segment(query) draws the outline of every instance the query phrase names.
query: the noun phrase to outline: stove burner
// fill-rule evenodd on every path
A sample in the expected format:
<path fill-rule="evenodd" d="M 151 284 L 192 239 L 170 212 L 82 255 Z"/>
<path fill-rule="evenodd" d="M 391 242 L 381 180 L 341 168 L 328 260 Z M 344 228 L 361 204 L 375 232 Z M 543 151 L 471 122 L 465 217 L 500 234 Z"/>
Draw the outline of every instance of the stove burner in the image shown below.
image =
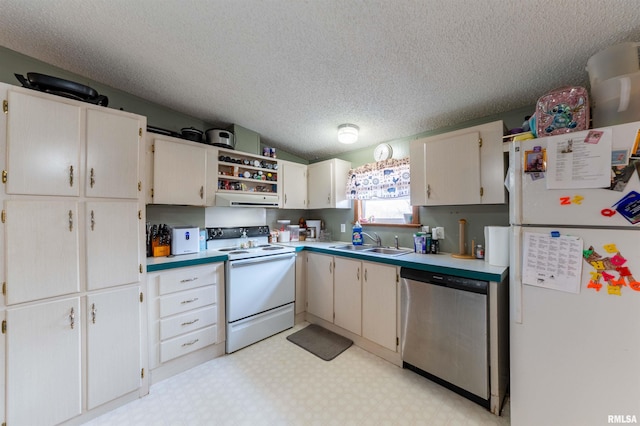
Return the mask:
<path fill-rule="evenodd" d="M 228 253 L 230 254 L 242 254 L 249 253 L 248 251 L 240 250 L 236 251 L 232 251 Z"/>
<path fill-rule="evenodd" d="M 255 247 L 261 248 L 264 247 L 270 247 L 270 245 L 268 244 L 262 244 Z"/>
<path fill-rule="evenodd" d="M 263 250 L 279 250 L 284 249 L 284 247 L 274 246 L 267 246 L 262 249 Z"/>
<path fill-rule="evenodd" d="M 222 249 L 218 249 L 218 251 L 222 251 L 225 252 L 229 251 L 230 252 L 237 249 L 233 248 L 220 248 Z"/>

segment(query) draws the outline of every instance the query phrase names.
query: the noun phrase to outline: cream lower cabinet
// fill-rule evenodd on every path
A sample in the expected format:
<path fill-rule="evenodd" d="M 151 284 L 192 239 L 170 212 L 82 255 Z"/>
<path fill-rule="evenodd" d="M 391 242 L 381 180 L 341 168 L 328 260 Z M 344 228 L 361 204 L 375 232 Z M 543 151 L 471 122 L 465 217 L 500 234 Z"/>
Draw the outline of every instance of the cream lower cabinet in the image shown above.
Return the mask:
<path fill-rule="evenodd" d="M 90 410 L 96 407 L 139 388 L 141 384 L 141 311 L 140 289 L 138 285 L 126 288 L 93 293 L 87 297 L 86 311 L 87 335 L 87 408 Z"/>
<path fill-rule="evenodd" d="M 82 410 L 81 361 L 81 335 L 83 327 L 81 322 L 80 297 L 70 298 L 7 309 L 6 344 L 6 379 L 7 383 L 6 406 L 6 425 L 48 425 L 57 424 L 80 414 Z"/>
<path fill-rule="evenodd" d="M 398 351 L 397 318 L 397 292 L 399 281 L 399 274 L 396 267 L 370 262 L 362 262 L 363 273 L 362 294 L 362 336 L 392 351 Z"/>
<path fill-rule="evenodd" d="M 306 277 L 307 259 L 306 261 L 307 252 L 303 251 L 297 253 L 295 267 L 296 280 L 295 291 L 295 315 L 303 314 L 306 309 L 306 302 L 307 298 L 306 291 L 307 286 L 306 283 Z"/>
<path fill-rule="evenodd" d="M 334 271 L 333 256 L 308 252 L 307 255 L 307 268 L 306 272 L 307 284 L 307 312 L 329 322 L 333 322 L 334 302 Z"/>
<path fill-rule="evenodd" d="M 224 281 L 224 262 L 205 265 L 179 268 L 148 274 L 148 288 L 150 300 L 149 313 L 149 341 L 150 367 L 152 371 L 167 363 L 206 347 L 225 342 Z"/>
<path fill-rule="evenodd" d="M 399 275 L 397 267 L 374 262 L 357 260 L 350 258 L 307 252 L 307 312 L 350 332 L 394 352 L 398 352 L 398 293 Z"/>
<path fill-rule="evenodd" d="M 358 335 L 362 335 L 362 280 L 363 274 L 361 261 L 339 257 L 334 257 L 334 324 L 351 332 Z"/>
<path fill-rule="evenodd" d="M 7 360 L 6 369 L 7 383 L 6 414 L 7 424 L 26 425 L 39 425 L 56 424 L 82 414 L 82 388 L 83 372 L 80 354 L 86 349 L 87 408 L 91 409 L 138 389 L 141 381 L 140 300 L 140 290 L 137 286 L 90 295 L 86 297 L 86 314 L 81 313 L 81 297 L 74 297 L 7 309 L 6 316 Z M 83 342 L 83 330 L 86 330 L 86 342 Z"/>

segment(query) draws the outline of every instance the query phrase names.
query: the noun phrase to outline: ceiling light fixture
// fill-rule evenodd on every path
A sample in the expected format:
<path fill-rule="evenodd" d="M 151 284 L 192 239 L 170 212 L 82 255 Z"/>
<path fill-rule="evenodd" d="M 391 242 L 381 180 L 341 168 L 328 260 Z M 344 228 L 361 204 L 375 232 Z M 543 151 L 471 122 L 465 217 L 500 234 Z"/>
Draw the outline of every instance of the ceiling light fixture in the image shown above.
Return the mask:
<path fill-rule="evenodd" d="M 356 142 L 358 138 L 358 134 L 359 130 L 358 126 L 351 124 L 343 124 L 338 127 L 338 142 L 345 144 L 351 144 Z"/>

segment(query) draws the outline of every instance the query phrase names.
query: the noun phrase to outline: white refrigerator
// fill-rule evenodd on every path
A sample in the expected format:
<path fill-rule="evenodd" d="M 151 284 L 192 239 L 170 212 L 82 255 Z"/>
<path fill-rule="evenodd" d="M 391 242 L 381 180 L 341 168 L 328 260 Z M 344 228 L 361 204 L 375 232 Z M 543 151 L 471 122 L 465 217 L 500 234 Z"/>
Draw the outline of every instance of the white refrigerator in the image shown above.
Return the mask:
<path fill-rule="evenodd" d="M 599 425 L 640 422 L 640 278 L 640 171 L 630 157 L 640 138 L 640 122 L 593 130 L 511 143 L 510 168 L 506 182 L 510 195 L 510 219 L 512 227 L 512 249 L 510 256 L 510 379 L 511 424 L 515 426 L 564 425 Z"/>

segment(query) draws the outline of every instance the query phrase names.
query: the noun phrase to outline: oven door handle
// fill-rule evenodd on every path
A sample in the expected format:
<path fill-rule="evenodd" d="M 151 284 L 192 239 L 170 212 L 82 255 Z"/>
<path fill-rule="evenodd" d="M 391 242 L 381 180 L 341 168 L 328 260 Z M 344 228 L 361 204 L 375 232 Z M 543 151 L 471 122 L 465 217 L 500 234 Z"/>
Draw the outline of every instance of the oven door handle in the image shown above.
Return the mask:
<path fill-rule="evenodd" d="M 296 257 L 296 253 L 285 253 L 283 254 L 273 255 L 269 255 L 256 258 L 245 259 L 241 260 L 235 260 L 230 261 L 230 267 L 239 267 L 256 264 L 270 262 L 292 258 Z"/>

